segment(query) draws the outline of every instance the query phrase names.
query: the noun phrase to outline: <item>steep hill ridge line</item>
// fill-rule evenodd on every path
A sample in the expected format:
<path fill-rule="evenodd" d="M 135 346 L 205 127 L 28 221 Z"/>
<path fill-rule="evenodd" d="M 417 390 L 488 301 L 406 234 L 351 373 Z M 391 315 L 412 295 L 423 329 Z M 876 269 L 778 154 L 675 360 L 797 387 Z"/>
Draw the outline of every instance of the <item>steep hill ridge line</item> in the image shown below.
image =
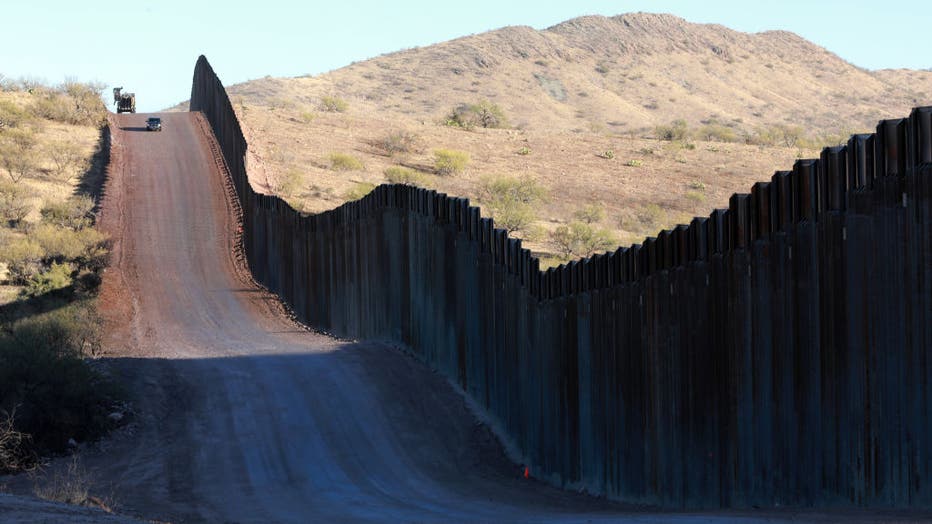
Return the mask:
<path fill-rule="evenodd" d="M 195 67 L 191 109 L 205 112 L 224 151 L 243 205 L 246 254 L 256 279 L 281 296 L 304 322 L 341 336 L 387 339 L 403 345 L 458 384 L 484 408 L 522 452 L 534 476 L 624 501 L 679 507 L 870 506 L 931 507 L 930 462 L 918 460 L 932 449 L 929 395 L 909 393 L 932 379 L 932 369 L 921 363 L 932 347 L 932 227 L 932 108 L 916 108 L 908 119 L 882 120 L 875 135 L 854 135 L 845 147 L 824 149 L 820 159 L 798 161 L 792 169 L 731 198 L 730 206 L 637 245 L 539 273 L 536 259 L 465 200 L 406 186 L 382 185 L 362 199 L 318 215 L 301 216 L 282 199 L 253 191 L 245 169 L 247 146 L 226 91 L 203 56 Z M 898 419 L 898 405 L 911 415 Z"/>
<path fill-rule="evenodd" d="M 932 71 L 870 71 L 854 66 L 821 47 L 785 30 L 748 34 L 719 25 L 691 23 L 672 15 L 637 13 L 613 17 L 589 16 L 570 20 L 540 31 L 524 26 L 508 27 L 424 47 L 394 52 L 313 77 L 286 79 L 261 79 L 229 87 L 231 95 L 249 104 L 273 104 L 283 100 L 315 106 L 323 95 L 336 95 L 350 100 L 352 108 L 405 118 L 438 121 L 457 104 L 488 98 L 501 105 L 515 126 L 531 129 L 580 130 L 599 128 L 611 133 L 645 133 L 654 126 L 682 118 L 697 126 L 702 121 L 718 121 L 745 132 L 779 123 L 802 125 L 812 134 L 864 130 L 878 118 L 905 114 L 911 107 L 932 99 Z M 562 95 L 556 98 L 548 86 L 562 86 Z"/>

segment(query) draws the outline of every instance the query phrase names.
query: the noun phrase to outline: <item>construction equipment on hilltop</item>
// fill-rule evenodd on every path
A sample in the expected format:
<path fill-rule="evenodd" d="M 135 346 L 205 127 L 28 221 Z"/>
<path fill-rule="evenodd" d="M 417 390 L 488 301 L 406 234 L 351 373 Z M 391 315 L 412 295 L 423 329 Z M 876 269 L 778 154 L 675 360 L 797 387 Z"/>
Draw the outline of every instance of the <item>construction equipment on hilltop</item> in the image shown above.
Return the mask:
<path fill-rule="evenodd" d="M 122 87 L 113 88 L 114 102 L 117 106 L 117 113 L 136 113 L 135 100 L 135 93 L 122 93 Z"/>

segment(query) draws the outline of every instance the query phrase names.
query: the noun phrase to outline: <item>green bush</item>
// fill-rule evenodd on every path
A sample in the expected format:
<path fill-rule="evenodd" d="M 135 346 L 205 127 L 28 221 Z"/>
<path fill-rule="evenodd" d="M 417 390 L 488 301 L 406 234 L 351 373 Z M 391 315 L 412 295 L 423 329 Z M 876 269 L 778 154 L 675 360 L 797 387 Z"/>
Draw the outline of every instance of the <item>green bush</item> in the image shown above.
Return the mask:
<path fill-rule="evenodd" d="M 589 224 L 600 222 L 605 218 L 605 210 L 601 202 L 596 202 L 585 206 L 574 213 L 574 218 L 582 222 Z"/>
<path fill-rule="evenodd" d="M 695 203 L 703 203 L 706 197 L 703 192 L 697 191 L 687 191 L 684 196 L 689 200 Z"/>
<path fill-rule="evenodd" d="M 336 96 L 325 96 L 321 98 L 320 109 L 327 112 L 344 112 L 348 110 L 348 103 L 344 100 Z"/>
<path fill-rule="evenodd" d="M 560 225 L 551 235 L 551 239 L 565 260 L 571 257 L 587 257 L 599 252 L 605 251 L 614 246 L 617 242 L 613 234 L 608 230 L 600 228 L 595 228 L 590 224 L 575 220 L 566 225 Z"/>
<path fill-rule="evenodd" d="M 439 175 L 450 175 L 462 172 L 465 168 L 469 161 L 469 154 L 463 151 L 447 149 L 434 149 L 434 168 Z"/>
<path fill-rule="evenodd" d="M 679 119 L 667 125 L 660 125 L 655 128 L 655 135 L 659 140 L 676 141 L 680 141 L 689 138 L 690 134 L 688 124 L 685 120 Z"/>
<path fill-rule="evenodd" d="M 445 125 L 470 129 L 474 127 L 493 128 L 502 128 L 507 127 L 507 119 L 503 111 L 498 105 L 486 100 L 482 100 L 477 103 L 471 104 L 462 104 L 453 109 L 445 120 Z"/>
<path fill-rule="evenodd" d="M 72 276 L 74 269 L 70 264 L 53 262 L 47 270 L 43 271 L 29 279 L 26 285 L 24 295 L 28 297 L 36 297 L 71 286 L 73 282 Z"/>
<path fill-rule="evenodd" d="M 393 166 L 384 170 L 385 177 L 390 183 L 397 184 L 411 185 L 423 187 L 426 187 L 427 178 L 424 175 L 412 169 L 400 166 Z"/>
<path fill-rule="evenodd" d="M 773 125 L 756 128 L 752 134 L 745 139 L 747 143 L 754 145 L 793 147 L 798 144 L 804 147 L 808 145 L 804 129 L 800 126 L 794 126 L 782 124 Z"/>
<path fill-rule="evenodd" d="M 656 204 L 648 204 L 637 212 L 637 219 L 645 228 L 654 227 L 658 227 L 665 217 L 665 214 L 662 208 Z"/>
<path fill-rule="evenodd" d="M 92 222 L 93 216 L 92 211 L 95 204 L 92 198 L 85 196 L 73 196 L 64 201 L 47 203 L 41 210 L 41 214 L 45 223 L 63 228 L 80 229 L 89 226 Z"/>
<path fill-rule="evenodd" d="M 330 157 L 331 169 L 338 171 L 355 171 L 364 169 L 362 162 L 350 155 L 342 153 L 331 153 Z"/>
<path fill-rule="evenodd" d="M 374 190 L 376 186 L 373 184 L 364 182 L 360 182 L 355 184 L 344 194 L 344 198 L 348 201 L 358 200 L 364 197 Z"/>
<path fill-rule="evenodd" d="M 642 167 L 644 162 L 638 159 L 633 159 L 626 162 L 625 165 L 631 167 Z"/>
<path fill-rule="evenodd" d="M 39 273 L 42 268 L 41 262 L 44 257 L 44 252 L 41 245 L 31 238 L 19 238 L 8 243 L 0 253 L 0 262 L 7 264 L 9 273 L 8 278 L 12 284 L 24 284 L 31 278 Z"/>
<path fill-rule="evenodd" d="M 490 177 L 483 180 L 480 186 L 480 199 L 484 206 L 488 208 L 497 226 L 506 230 L 510 233 L 527 230 L 528 226 L 535 220 L 538 206 L 547 199 L 547 189 L 529 177 L 518 178 L 514 177 Z"/>
<path fill-rule="evenodd" d="M 609 149 L 599 153 L 596 155 L 601 158 L 610 160 L 615 158 L 615 154 L 613 150 Z"/>
<path fill-rule="evenodd" d="M 14 430 L 31 436 L 29 445 L 40 451 L 63 451 L 71 437 L 80 442 L 97 437 L 114 424 L 107 418 L 120 396 L 114 385 L 84 361 L 83 356 L 92 353 L 99 344 L 99 321 L 88 303 L 75 303 L 38 316 L 28 317 L 12 324 L 0 333 L 0 411 L 9 415 L 15 411 Z M 0 471 L 12 469 L 10 464 L 0 464 Z"/>
<path fill-rule="evenodd" d="M 288 168 L 281 178 L 277 180 L 275 191 L 278 194 L 286 198 L 292 198 L 300 192 L 304 181 L 304 174 L 299 170 L 295 168 Z"/>
<path fill-rule="evenodd" d="M 735 142 L 740 139 L 734 129 L 717 123 L 711 123 L 704 126 L 697 131 L 697 135 L 700 139 L 708 141 L 731 142 Z"/>
<path fill-rule="evenodd" d="M 531 149 L 527 147 L 521 147 L 517 152 L 517 154 L 524 156 L 528 155 L 531 153 Z"/>
<path fill-rule="evenodd" d="M 44 224 L 37 227 L 31 236 L 39 243 L 43 250 L 46 259 L 53 260 L 74 260 L 81 261 L 83 266 L 89 261 L 99 257 L 105 252 L 104 242 L 107 236 L 94 228 L 86 228 L 78 230 L 64 229 Z"/>

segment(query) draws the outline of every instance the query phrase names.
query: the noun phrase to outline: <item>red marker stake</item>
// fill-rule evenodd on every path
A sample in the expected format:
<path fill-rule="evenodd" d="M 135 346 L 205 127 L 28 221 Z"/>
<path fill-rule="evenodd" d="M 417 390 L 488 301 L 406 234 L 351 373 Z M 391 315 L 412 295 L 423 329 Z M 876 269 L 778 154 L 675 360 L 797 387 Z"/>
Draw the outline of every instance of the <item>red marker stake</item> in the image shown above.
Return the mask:
<path fill-rule="evenodd" d="M 526 466 L 524 470 L 524 478 L 527 479 L 529 478 L 529 468 Z"/>

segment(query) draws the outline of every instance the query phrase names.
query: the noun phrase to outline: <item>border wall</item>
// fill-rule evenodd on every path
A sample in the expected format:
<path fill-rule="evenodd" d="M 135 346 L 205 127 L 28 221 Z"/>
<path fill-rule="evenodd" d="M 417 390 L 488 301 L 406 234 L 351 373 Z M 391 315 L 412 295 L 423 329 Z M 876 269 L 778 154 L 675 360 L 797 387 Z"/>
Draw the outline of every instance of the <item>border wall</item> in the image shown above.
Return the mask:
<path fill-rule="evenodd" d="M 730 199 L 730 206 L 629 247 L 540 272 L 537 259 L 466 200 L 409 186 L 381 185 L 366 197 L 318 215 L 304 217 L 278 198 L 253 192 L 245 171 L 246 144 L 226 91 L 203 56 L 195 68 L 190 110 L 205 112 L 225 156 L 242 206 L 245 254 L 255 279 L 282 297 L 306 324 L 345 337 L 387 339 L 408 347 L 426 363 L 458 383 L 505 433 L 535 477 L 629 502 L 670 507 L 833 506 L 932 507 L 932 107 L 916 108 L 908 119 L 881 121 L 875 134 L 852 136 L 846 146 L 825 149 L 818 160 L 803 160 Z"/>

